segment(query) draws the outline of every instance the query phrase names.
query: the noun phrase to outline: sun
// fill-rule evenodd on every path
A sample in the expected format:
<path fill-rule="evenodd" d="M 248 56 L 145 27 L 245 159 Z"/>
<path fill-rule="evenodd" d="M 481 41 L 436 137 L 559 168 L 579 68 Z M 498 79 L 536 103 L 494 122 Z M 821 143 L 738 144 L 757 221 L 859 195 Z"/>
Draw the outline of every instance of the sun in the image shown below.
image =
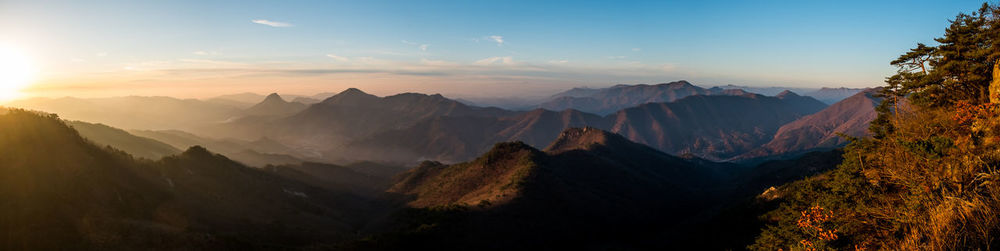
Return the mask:
<path fill-rule="evenodd" d="M 8 100 L 16 98 L 22 95 L 21 90 L 31 84 L 34 80 L 37 70 L 28 54 L 16 47 L 0 44 L 0 101 Z"/>

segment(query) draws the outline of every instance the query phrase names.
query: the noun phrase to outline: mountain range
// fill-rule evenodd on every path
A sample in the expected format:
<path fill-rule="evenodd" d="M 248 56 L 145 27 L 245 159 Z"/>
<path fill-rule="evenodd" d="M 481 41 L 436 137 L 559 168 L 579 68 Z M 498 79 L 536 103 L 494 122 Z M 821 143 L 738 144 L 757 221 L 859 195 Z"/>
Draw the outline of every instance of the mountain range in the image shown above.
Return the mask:
<path fill-rule="evenodd" d="M 470 160 L 497 142 L 520 141 L 540 149 L 566 128 L 588 126 L 611 131 L 670 154 L 695 156 L 715 161 L 760 158 L 766 155 L 789 156 L 815 148 L 827 148 L 845 144 L 828 136 L 839 132 L 860 136 L 864 131 L 842 131 L 863 127 L 870 119 L 872 107 L 841 105 L 828 107 L 816 99 L 785 91 L 769 97 L 737 89 L 701 88 L 686 81 L 677 82 L 653 85 L 622 85 L 600 89 L 573 89 L 553 96 L 551 101 L 543 105 L 553 109 L 518 111 L 471 106 L 439 95 L 409 93 L 380 97 L 352 88 L 312 104 L 289 101 L 274 93 L 266 96 L 247 94 L 213 98 L 214 102 L 156 97 L 134 97 L 91 99 L 37 99 L 15 102 L 11 104 L 69 115 L 71 119 L 86 118 L 117 127 L 130 128 L 133 134 L 162 141 L 178 149 L 203 145 L 248 165 L 295 164 L 305 161 L 343 163 L 362 161 L 379 161 L 385 163 L 412 164 L 424 159 L 455 163 Z M 819 137 L 789 136 L 793 129 L 778 130 L 787 124 L 826 109 L 834 109 L 799 124 L 807 125 L 830 116 L 839 116 L 841 121 L 854 121 L 856 125 L 830 129 Z M 222 104 L 217 100 L 255 98 L 262 98 L 258 103 L 242 108 Z M 162 126 L 139 122 L 155 116 L 161 121 L 174 117 L 186 117 L 177 114 L 199 114 L 198 119 L 182 118 Z M 97 112 L 114 103 L 135 107 L 169 105 L 164 109 L 112 108 Z M 791 146 L 774 137 L 781 131 L 781 138 L 801 141 Z M 606 115 L 585 112 L 580 109 L 598 110 Z M 863 109 L 855 113 L 845 113 L 853 109 Z"/>
<path fill-rule="evenodd" d="M 0 165 L 5 169 L 0 188 L 0 224 L 7 236 L 0 240 L 0 247 L 38 249 L 59 248 L 92 249 L 114 248 L 137 249 L 346 249 L 379 250 L 403 248 L 429 248 L 439 244 L 456 248 L 517 249 L 529 247 L 570 247 L 665 248 L 691 244 L 678 237 L 678 229 L 701 230 L 700 225 L 714 222 L 722 211 L 718 208 L 733 206 L 733 199 L 753 195 L 743 188 L 759 189 L 816 172 L 781 162 L 754 167 L 671 155 L 612 132 L 592 127 L 562 128 L 543 150 L 521 142 L 501 142 L 467 162 L 454 164 L 426 161 L 410 170 L 369 162 L 341 165 L 308 162 L 250 167 L 196 145 L 181 152 L 164 151 L 162 158 L 133 159 L 131 152 L 143 152 L 155 145 L 174 150 L 166 144 L 103 125 L 64 121 L 54 115 L 15 109 L 0 109 L 0 149 Z M 532 118 L 551 116 L 573 122 L 572 113 L 539 110 Z M 823 170 L 835 162 L 809 157 L 815 170 Z M 97 127 L 101 133 L 80 133 Z M 780 98 L 754 96 L 777 102 Z M 739 96 L 718 96 L 733 99 Z"/>
<path fill-rule="evenodd" d="M 648 103 L 654 103 L 671 102 L 691 95 L 708 95 L 721 94 L 722 90 L 700 88 L 682 80 L 675 82 L 653 85 L 618 85 L 601 89 L 574 89 L 553 95 L 552 99 L 537 106 L 549 110 L 558 111 L 573 109 L 600 115 L 607 115 L 626 108 Z"/>

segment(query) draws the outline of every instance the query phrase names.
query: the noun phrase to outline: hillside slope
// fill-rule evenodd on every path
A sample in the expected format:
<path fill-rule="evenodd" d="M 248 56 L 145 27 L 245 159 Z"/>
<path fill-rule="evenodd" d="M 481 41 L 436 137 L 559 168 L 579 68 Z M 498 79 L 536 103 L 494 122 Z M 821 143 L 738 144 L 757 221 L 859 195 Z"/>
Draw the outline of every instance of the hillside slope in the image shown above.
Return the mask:
<path fill-rule="evenodd" d="M 409 206 L 434 211 L 454 206 L 476 208 L 463 218 L 476 224 L 458 228 L 461 233 L 451 232 L 449 225 L 437 230 L 442 236 L 433 235 L 429 238 L 452 236 L 452 240 L 433 240 L 460 245 L 475 243 L 493 248 L 559 245 L 584 246 L 622 237 L 658 228 L 667 228 L 679 222 L 679 218 L 703 208 L 712 198 L 713 192 L 726 177 L 718 175 L 714 168 L 707 168 L 630 141 L 619 135 L 593 128 L 576 128 L 566 130 L 543 152 L 521 142 L 501 143 L 474 161 L 452 165 L 428 162 L 400 176 L 399 181 L 389 191 L 401 196 Z M 625 246 L 646 244 L 618 243 Z M 582 235 L 594 238 L 581 240 Z"/>
<path fill-rule="evenodd" d="M 6 236 L 0 239 L 0 250 L 76 249 L 231 249 L 291 247 L 333 242 L 350 237 L 347 233 L 360 226 L 368 201 L 344 191 L 328 191 L 247 167 L 196 146 L 178 155 L 166 157 L 159 161 L 138 161 L 121 152 L 107 150 L 92 144 L 53 115 L 46 115 L 20 110 L 0 111 L 0 167 L 4 173 L 0 179 L 0 231 Z"/>
<path fill-rule="evenodd" d="M 844 146 L 849 142 L 837 134 L 841 133 L 855 137 L 862 137 L 869 136 L 868 127 L 870 122 L 875 119 L 877 115 L 875 107 L 881 102 L 880 98 L 874 97 L 876 89 L 869 89 L 841 101 L 817 113 L 803 117 L 797 120 L 784 125 L 778 130 L 770 141 L 759 148 L 740 156 L 742 159 L 793 154 L 814 150 L 831 149 Z"/>
<path fill-rule="evenodd" d="M 109 146 L 127 152 L 136 157 L 157 160 L 163 157 L 180 153 L 179 149 L 165 143 L 152 139 L 133 135 L 123 130 L 101 124 L 96 124 L 79 121 L 67 121 L 66 123 L 78 132 L 83 137 L 101 146 Z"/>
<path fill-rule="evenodd" d="M 782 125 L 814 112 L 822 108 L 817 106 L 809 107 L 787 102 L 780 98 L 751 94 L 740 96 L 692 96 L 670 103 L 652 103 L 622 110 L 610 116 L 614 121 L 609 130 L 621 134 L 633 141 L 645 144 L 671 154 L 691 154 L 711 160 L 727 159 L 753 149 L 767 142 Z"/>

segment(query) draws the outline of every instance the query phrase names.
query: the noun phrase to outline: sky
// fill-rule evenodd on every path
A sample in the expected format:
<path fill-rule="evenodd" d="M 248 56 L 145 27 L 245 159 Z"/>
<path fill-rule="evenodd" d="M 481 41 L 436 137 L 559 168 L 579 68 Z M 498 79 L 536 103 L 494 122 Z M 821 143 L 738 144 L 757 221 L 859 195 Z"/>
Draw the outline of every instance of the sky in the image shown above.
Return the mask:
<path fill-rule="evenodd" d="M 439 93 L 462 97 L 490 97 L 545 95 L 571 87 L 600 87 L 618 84 L 660 83 L 684 79 L 701 86 L 728 85 L 807 87 L 875 87 L 896 70 L 887 63 L 919 42 L 933 44 L 957 13 L 975 11 L 983 2 L 962 0 L 928 1 L 486 1 L 103 1 L 0 0 L 0 44 L 25 52 L 39 71 L 32 84 L 20 91 L 27 96 L 75 96 L 166 95 L 184 97 L 204 97 L 239 92 L 311 94 L 354 87 L 379 95 L 407 92 Z"/>

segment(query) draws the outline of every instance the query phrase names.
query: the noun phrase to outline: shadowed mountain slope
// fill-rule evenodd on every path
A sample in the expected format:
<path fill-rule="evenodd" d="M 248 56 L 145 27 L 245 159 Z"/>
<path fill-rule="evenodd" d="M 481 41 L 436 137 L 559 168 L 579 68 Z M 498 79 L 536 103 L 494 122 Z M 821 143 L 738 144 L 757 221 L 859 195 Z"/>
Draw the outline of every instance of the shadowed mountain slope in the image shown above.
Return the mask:
<path fill-rule="evenodd" d="M 652 103 L 622 110 L 610 116 L 614 121 L 609 130 L 623 135 L 633 141 L 649 145 L 664 152 L 675 154 L 683 154 L 690 153 L 700 157 L 712 160 L 727 159 L 753 149 L 767 142 L 782 125 L 821 109 L 819 106 L 806 107 L 787 102 L 788 98 L 784 99 L 753 94 L 748 94 L 741 96 L 692 96 L 670 103 Z"/>
<path fill-rule="evenodd" d="M 473 161 L 449 166 L 431 162 L 426 162 L 403 176 L 390 192 L 417 195 L 410 205 L 423 207 L 458 203 L 473 204 L 486 200 L 495 205 L 504 203 L 531 188 L 538 183 L 559 182 L 563 185 L 572 185 L 581 192 L 599 194 L 620 189 L 616 187 L 600 187 L 605 186 L 639 186 L 632 188 L 661 193 L 678 193 L 699 189 L 709 180 L 719 178 L 711 170 L 677 157 L 671 156 L 646 146 L 632 142 L 622 136 L 595 128 L 568 128 L 542 152 L 526 144 L 519 142 L 497 144 L 489 151 Z M 633 181 L 619 184 L 611 184 L 617 179 Z M 586 194 L 563 194 L 559 196 L 576 197 Z"/>
<path fill-rule="evenodd" d="M 100 146 L 108 146 L 122 150 L 134 156 L 154 160 L 158 160 L 163 157 L 180 153 L 179 149 L 165 143 L 152 139 L 133 135 L 123 130 L 101 124 L 95 124 L 79 121 L 67 121 L 66 123 L 74 129 L 83 137 Z"/>
<path fill-rule="evenodd" d="M 874 108 L 881 102 L 880 98 L 874 97 L 876 89 L 869 89 L 836 103 L 819 112 L 799 119 L 782 126 L 770 141 L 759 148 L 745 154 L 739 158 L 750 158 L 799 153 L 812 150 L 837 148 L 847 144 L 847 140 L 836 134 L 841 133 L 855 137 L 861 137 L 869 135 L 868 128 L 870 122 L 878 116 Z"/>
<path fill-rule="evenodd" d="M 369 202 L 347 192 L 328 191 L 247 167 L 198 147 L 193 147 L 178 155 L 166 157 L 159 161 L 138 161 L 121 152 L 94 146 L 53 115 L 45 115 L 19 110 L 0 113 L 0 165 L 4 173 L 0 178 L 0 228 L 5 237 L 0 239 L 0 249 L 8 250 L 23 249 L 249 249 L 292 247 L 349 239 L 348 233 L 360 226 Z"/>
<path fill-rule="evenodd" d="M 431 213 L 466 207 L 470 210 L 458 214 L 471 225 L 445 225 L 441 228 L 428 230 L 430 239 L 460 246 L 479 245 L 493 249 L 555 245 L 586 246 L 592 243 L 612 242 L 628 240 L 622 237 L 658 228 L 668 228 L 680 222 L 680 218 L 702 209 L 712 201 L 716 190 L 729 178 L 716 174 L 716 169 L 695 164 L 631 141 L 619 135 L 594 128 L 575 128 L 566 130 L 543 152 L 521 142 L 498 143 L 489 151 L 473 161 L 451 165 L 427 162 L 399 177 L 398 182 L 388 191 L 401 195 L 409 206 L 427 210 Z M 615 243 L 622 246 L 643 245 L 636 243 Z"/>

